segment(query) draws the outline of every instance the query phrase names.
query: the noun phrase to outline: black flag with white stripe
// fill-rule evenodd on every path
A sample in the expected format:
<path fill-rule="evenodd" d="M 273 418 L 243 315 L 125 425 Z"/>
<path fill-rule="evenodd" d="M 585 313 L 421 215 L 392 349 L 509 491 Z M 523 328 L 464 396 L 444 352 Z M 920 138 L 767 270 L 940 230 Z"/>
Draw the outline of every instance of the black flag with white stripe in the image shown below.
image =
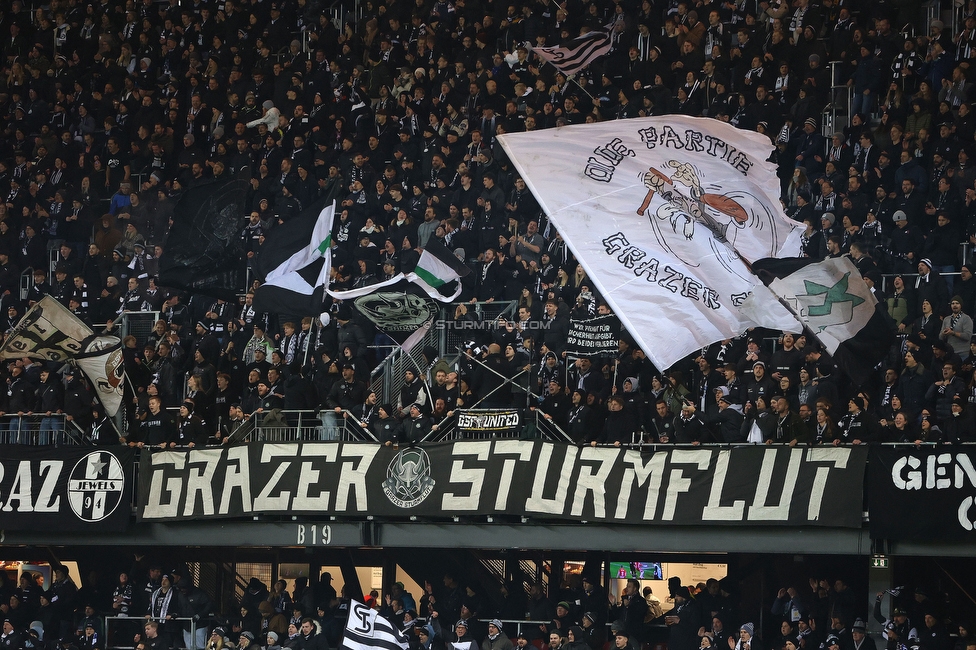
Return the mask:
<path fill-rule="evenodd" d="M 612 28 L 608 26 L 587 33 L 572 40 L 564 46 L 543 47 L 533 48 L 533 51 L 564 74 L 570 76 L 583 70 L 600 57 L 608 53 L 612 47 Z"/>
<path fill-rule="evenodd" d="M 406 635 L 389 621 L 377 614 L 374 610 L 355 600 L 352 600 L 343 636 L 339 648 L 347 650 L 409 650 L 409 641 Z"/>

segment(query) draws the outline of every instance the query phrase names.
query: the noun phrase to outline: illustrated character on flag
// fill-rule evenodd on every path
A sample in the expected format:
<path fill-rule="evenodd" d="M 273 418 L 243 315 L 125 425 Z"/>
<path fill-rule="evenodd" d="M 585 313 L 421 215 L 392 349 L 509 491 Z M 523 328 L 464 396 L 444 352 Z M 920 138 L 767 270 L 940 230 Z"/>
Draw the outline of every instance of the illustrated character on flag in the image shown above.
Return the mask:
<path fill-rule="evenodd" d="M 750 222 L 750 213 L 730 193 L 706 192 L 702 185 L 699 172 L 692 164 L 671 160 L 666 165 L 673 170 L 670 176 L 652 166 L 641 178 L 648 190 L 636 214 L 643 216 L 648 213 L 649 221 L 660 245 L 690 267 L 699 267 L 701 263 L 701 250 L 696 247 L 684 247 L 681 242 L 694 240 L 696 223 L 702 224 L 713 236 L 709 243 L 716 258 L 728 272 L 746 280 L 735 263 L 740 257 L 734 249 L 735 228 L 756 227 L 761 230 L 767 221 L 770 225 L 767 231 L 772 230 L 772 215 L 764 210 L 765 214 L 756 218 L 754 227 Z M 729 217 L 727 221 L 719 221 L 719 216 Z M 687 193 L 679 189 L 678 185 L 688 188 Z M 752 196 L 751 204 L 758 204 L 758 200 Z M 653 206 L 655 196 L 661 200 Z"/>

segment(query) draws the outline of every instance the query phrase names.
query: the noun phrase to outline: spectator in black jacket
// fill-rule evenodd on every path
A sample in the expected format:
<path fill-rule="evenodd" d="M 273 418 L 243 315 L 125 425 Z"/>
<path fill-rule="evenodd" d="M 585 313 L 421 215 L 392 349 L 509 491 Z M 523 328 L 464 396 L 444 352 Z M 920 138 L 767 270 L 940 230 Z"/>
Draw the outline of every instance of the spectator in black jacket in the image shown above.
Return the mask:
<path fill-rule="evenodd" d="M 187 398 L 180 407 L 177 422 L 177 430 L 175 438 L 170 442 L 169 447 L 173 448 L 179 446 L 192 448 L 205 446 L 208 435 L 206 426 L 203 420 L 193 412 L 195 407 L 194 401 Z"/>

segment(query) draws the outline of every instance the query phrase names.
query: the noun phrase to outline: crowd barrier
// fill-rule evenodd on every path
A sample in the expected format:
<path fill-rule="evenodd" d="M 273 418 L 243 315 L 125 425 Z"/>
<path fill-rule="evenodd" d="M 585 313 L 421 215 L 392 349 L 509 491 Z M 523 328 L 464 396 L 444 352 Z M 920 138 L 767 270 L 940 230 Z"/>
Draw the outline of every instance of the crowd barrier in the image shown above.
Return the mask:
<path fill-rule="evenodd" d="M 380 442 L 368 427 L 347 410 L 289 410 L 275 409 L 266 413 L 257 413 L 248 418 L 230 437 L 231 443 L 268 442 Z M 574 443 L 572 437 L 538 409 L 527 410 L 515 407 L 503 409 L 457 409 L 439 423 L 419 444 L 427 443 L 503 439 L 540 440 L 559 443 Z M 12 414 L 0 416 L 0 444 L 39 445 L 94 445 L 97 439 L 105 440 L 113 437 L 85 431 L 61 414 L 44 415 L 28 413 L 23 415 Z M 646 441 L 638 430 L 630 442 L 619 445 L 602 443 L 593 445 L 600 447 L 620 446 L 650 450 L 701 447 L 714 448 L 718 447 L 731 448 L 759 444 L 742 442 L 663 443 Z M 869 444 L 898 447 L 935 447 L 944 444 L 936 442 L 876 442 Z M 175 418 L 179 409 L 172 407 L 167 409 Z M 956 444 L 976 445 L 976 441 Z M 769 443 L 775 445 L 788 445 L 788 443 Z M 106 422 L 101 426 L 112 426 Z"/>
<path fill-rule="evenodd" d="M 0 416 L 0 444 L 46 445 L 50 444 L 59 445 L 76 445 L 85 444 L 89 438 L 87 433 L 71 422 L 67 421 L 66 416 L 62 414 L 42 414 L 26 413 Z"/>
<path fill-rule="evenodd" d="M 165 621 L 148 617 L 110 616 L 105 618 L 105 650 L 133 650 L 135 646 L 134 638 L 137 633 L 143 633 L 145 623 L 151 620 L 173 626 L 175 630 L 166 630 L 165 634 L 170 640 L 170 649 L 203 650 L 206 644 L 208 627 L 192 617 L 177 617 Z"/>

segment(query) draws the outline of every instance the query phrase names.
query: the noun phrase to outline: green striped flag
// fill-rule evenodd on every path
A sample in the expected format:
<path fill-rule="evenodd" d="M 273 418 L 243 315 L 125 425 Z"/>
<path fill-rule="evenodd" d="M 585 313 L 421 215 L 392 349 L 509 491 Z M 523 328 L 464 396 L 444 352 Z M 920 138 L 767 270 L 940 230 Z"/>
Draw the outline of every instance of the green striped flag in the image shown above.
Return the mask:
<path fill-rule="evenodd" d="M 470 269 L 462 262 L 445 246 L 437 240 L 432 238 L 427 243 L 413 272 L 416 276 L 413 280 L 424 287 L 427 292 L 433 297 L 440 297 L 434 294 L 446 295 L 440 290 L 444 287 L 459 280 L 470 273 Z"/>
<path fill-rule="evenodd" d="M 334 202 L 322 208 L 318 215 L 306 244 L 268 272 L 264 282 L 255 294 L 255 305 L 259 310 L 279 313 L 309 315 L 318 313 L 324 290 L 328 283 L 331 264 L 331 233 L 335 212 Z"/>

